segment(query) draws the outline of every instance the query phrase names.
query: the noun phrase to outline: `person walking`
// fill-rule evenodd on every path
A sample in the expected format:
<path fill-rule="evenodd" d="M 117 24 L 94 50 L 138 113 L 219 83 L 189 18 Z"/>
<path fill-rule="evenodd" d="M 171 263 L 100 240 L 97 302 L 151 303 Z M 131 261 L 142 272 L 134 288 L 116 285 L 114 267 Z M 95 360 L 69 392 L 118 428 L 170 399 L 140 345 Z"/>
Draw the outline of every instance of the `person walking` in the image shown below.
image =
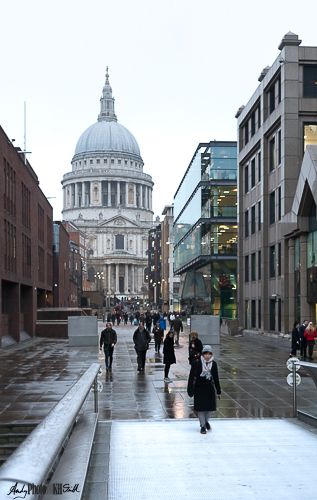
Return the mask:
<path fill-rule="evenodd" d="M 296 353 L 300 348 L 300 341 L 299 332 L 298 327 L 299 329 L 299 324 L 296 320 L 292 331 L 292 337 L 291 346 L 292 348 L 290 356 L 291 357 L 295 356 L 296 358 Z"/>
<path fill-rule="evenodd" d="M 166 320 L 164 319 L 163 312 L 160 316 L 159 320 L 161 328 L 165 331 L 166 329 Z"/>
<path fill-rule="evenodd" d="M 201 356 L 192 363 L 188 381 L 187 392 L 190 397 L 194 397 L 194 410 L 198 412 L 198 416 L 200 423 L 200 433 L 205 435 L 207 430 L 210 430 L 209 418 L 211 418 L 212 412 L 216 410 L 216 394 L 220 401 L 221 395 L 221 390 L 219 380 L 217 365 L 212 354 L 212 349 L 210 345 L 205 345 L 202 350 Z"/>
<path fill-rule="evenodd" d="M 127 312 L 125 312 L 124 315 L 124 324 L 127 325 L 128 323 L 128 319 L 129 317 Z"/>
<path fill-rule="evenodd" d="M 146 330 L 144 326 L 144 322 L 139 321 L 139 327 L 135 331 L 133 337 L 134 347 L 136 351 L 137 355 L 137 359 L 138 369 L 139 372 L 144 372 L 146 355 L 146 352 L 149 346 L 151 340 L 150 333 Z"/>
<path fill-rule="evenodd" d="M 131 325 L 132 326 L 134 318 L 134 317 L 133 313 L 131 313 L 129 318 Z"/>
<path fill-rule="evenodd" d="M 163 353 L 164 355 L 163 362 L 165 366 L 165 375 L 164 382 L 168 383 L 172 381 L 171 380 L 168 376 L 170 367 L 171 365 L 176 363 L 175 353 L 174 348 L 174 334 L 173 330 L 170 330 L 167 334 L 165 339 L 164 342 Z"/>
<path fill-rule="evenodd" d="M 306 337 L 308 349 L 309 349 L 309 359 L 312 360 L 313 360 L 312 353 L 313 355 L 313 351 L 316 335 L 317 337 L 316 331 L 314 327 L 312 322 L 311 321 L 308 325 L 308 327 L 306 328 L 304 336 Z"/>
<path fill-rule="evenodd" d="M 117 335 L 110 322 L 107 322 L 106 329 L 102 330 L 100 338 L 100 349 L 102 352 L 102 344 L 104 347 L 106 370 L 112 370 L 113 353 L 115 344 L 117 343 Z"/>
<path fill-rule="evenodd" d="M 179 345 L 179 334 L 181 330 L 183 333 L 183 324 L 178 314 L 177 314 L 175 318 L 171 323 L 171 327 L 172 325 L 174 329 L 174 339 L 176 344 Z"/>
<path fill-rule="evenodd" d="M 308 320 L 304 320 L 303 324 L 299 327 L 300 347 L 300 353 L 301 359 L 306 359 L 307 357 L 307 343 L 305 335 L 305 331 L 308 325 Z"/>
<path fill-rule="evenodd" d="M 160 347 L 164 337 L 164 332 L 160 325 L 160 324 L 159 320 L 154 327 L 152 331 L 152 332 L 154 335 L 155 347 L 155 351 L 160 352 Z"/>
<path fill-rule="evenodd" d="M 198 337 L 198 332 L 193 330 L 190 334 L 189 347 L 189 363 L 190 365 L 194 361 L 200 357 L 203 346 L 201 341 Z"/>

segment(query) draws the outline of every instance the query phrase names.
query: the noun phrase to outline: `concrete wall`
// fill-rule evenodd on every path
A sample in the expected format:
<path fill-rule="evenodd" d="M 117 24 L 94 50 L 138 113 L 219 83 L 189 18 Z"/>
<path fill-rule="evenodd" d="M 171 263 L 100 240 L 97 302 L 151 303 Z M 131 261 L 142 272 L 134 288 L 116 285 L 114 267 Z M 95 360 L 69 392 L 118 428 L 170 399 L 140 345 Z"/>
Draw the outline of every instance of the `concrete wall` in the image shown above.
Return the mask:
<path fill-rule="evenodd" d="M 202 341 L 203 345 L 207 344 L 212 346 L 220 344 L 220 317 L 212 315 L 191 315 L 191 322 L 190 331 L 197 331 L 199 335 L 199 339 Z"/>
<path fill-rule="evenodd" d="M 98 346 L 99 342 L 97 320 L 97 316 L 93 316 L 89 317 L 68 317 L 68 329 L 69 345 L 70 347 L 77 346 Z"/>

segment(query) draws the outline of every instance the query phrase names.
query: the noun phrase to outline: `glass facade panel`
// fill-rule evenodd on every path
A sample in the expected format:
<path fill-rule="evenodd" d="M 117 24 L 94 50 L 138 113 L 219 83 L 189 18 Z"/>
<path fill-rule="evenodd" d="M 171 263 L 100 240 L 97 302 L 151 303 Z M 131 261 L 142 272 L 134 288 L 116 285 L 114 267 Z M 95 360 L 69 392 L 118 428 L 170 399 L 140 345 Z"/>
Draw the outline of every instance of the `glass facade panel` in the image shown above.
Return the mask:
<path fill-rule="evenodd" d="M 181 214 L 174 227 L 174 241 L 176 245 L 181 239 L 190 229 L 201 217 L 202 205 L 201 196 L 202 198 L 202 188 L 199 188 L 185 209 Z"/>
<path fill-rule="evenodd" d="M 181 282 L 179 291 L 181 308 L 191 314 L 199 314 L 204 313 L 218 315 L 224 318 L 237 318 L 237 298 L 236 265 L 236 261 L 226 261 L 209 263 L 198 269 L 184 273 L 181 277 Z"/>
<path fill-rule="evenodd" d="M 201 171 L 202 153 L 207 148 L 204 146 L 199 149 L 194 157 L 190 166 L 174 199 L 174 219 L 176 220 L 183 209 L 188 200 L 201 180 Z"/>
<path fill-rule="evenodd" d="M 200 256 L 233 255 L 237 255 L 237 224 L 218 224 L 204 223 L 198 226 L 174 249 L 174 268 L 175 272 L 193 260 Z"/>
<path fill-rule="evenodd" d="M 305 150 L 307 145 L 317 145 L 317 123 L 313 124 L 310 124 L 304 125 L 304 152 Z M 317 86 L 316 84 L 316 88 L 317 90 Z"/>
<path fill-rule="evenodd" d="M 225 217 L 237 217 L 237 189 L 232 186 L 202 186 L 202 201 L 201 216 L 202 218 Z"/>

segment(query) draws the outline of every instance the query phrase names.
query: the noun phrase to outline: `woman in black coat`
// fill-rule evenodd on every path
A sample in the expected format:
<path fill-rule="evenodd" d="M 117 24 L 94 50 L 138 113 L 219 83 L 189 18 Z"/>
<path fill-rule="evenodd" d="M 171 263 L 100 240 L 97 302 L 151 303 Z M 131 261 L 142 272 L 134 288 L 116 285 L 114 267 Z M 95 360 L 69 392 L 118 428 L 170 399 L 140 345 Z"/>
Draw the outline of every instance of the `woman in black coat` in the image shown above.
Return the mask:
<path fill-rule="evenodd" d="M 168 378 L 169 370 L 171 365 L 176 363 L 175 353 L 174 348 L 174 334 L 173 330 L 170 330 L 166 336 L 166 337 L 164 341 L 163 353 L 164 355 L 163 362 L 165 365 L 165 376 L 164 381 L 166 382 L 170 382 L 172 381 Z"/>
<path fill-rule="evenodd" d="M 292 332 L 292 340 L 291 345 L 292 349 L 291 352 L 290 357 L 296 356 L 296 351 L 301 348 L 300 347 L 299 329 L 299 323 L 296 321 L 294 324 L 294 326 Z"/>
<path fill-rule="evenodd" d="M 218 374 L 217 364 L 213 359 L 211 346 L 207 345 L 203 347 L 201 355 L 197 360 L 192 363 L 189 377 L 187 390 L 189 397 L 194 397 L 194 410 L 198 412 L 198 416 L 200 421 L 201 431 L 200 429 L 201 434 L 206 434 L 206 429 L 210 430 L 209 418 L 211 418 L 212 411 L 216 411 L 216 396 L 220 399 L 221 395 L 221 391 Z"/>

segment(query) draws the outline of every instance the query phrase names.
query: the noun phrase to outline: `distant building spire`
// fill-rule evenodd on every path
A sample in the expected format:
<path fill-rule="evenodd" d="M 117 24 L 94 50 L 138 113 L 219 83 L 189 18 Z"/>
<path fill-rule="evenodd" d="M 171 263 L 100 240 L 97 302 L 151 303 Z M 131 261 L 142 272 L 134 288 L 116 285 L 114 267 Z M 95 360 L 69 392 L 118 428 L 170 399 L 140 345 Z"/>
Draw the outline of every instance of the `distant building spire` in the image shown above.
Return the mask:
<path fill-rule="evenodd" d="M 98 117 L 98 121 L 117 121 L 117 117 L 114 111 L 114 103 L 115 99 L 112 96 L 112 89 L 109 82 L 108 65 L 106 68 L 106 79 L 105 84 L 103 88 L 103 93 L 100 99 L 100 113 Z"/>

